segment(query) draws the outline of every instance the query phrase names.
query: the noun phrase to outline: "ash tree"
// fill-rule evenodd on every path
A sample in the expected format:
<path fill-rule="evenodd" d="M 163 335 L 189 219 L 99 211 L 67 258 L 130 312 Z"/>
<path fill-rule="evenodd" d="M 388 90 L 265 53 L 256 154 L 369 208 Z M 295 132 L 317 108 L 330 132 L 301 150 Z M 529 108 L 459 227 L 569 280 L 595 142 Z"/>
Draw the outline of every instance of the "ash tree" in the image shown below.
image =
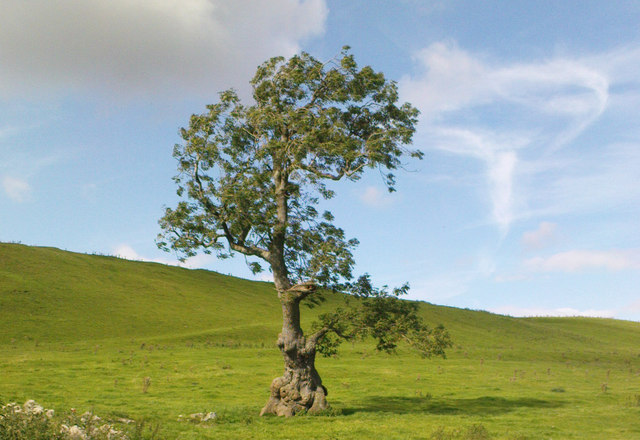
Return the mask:
<path fill-rule="evenodd" d="M 340 341 L 373 336 L 379 350 L 393 351 L 403 339 L 425 356 L 442 355 L 450 343 L 449 336 L 442 326 L 430 328 L 419 317 L 417 304 L 399 299 L 408 289 L 406 285 L 396 289 L 374 288 L 367 274 L 356 279 L 352 274 L 354 259 L 352 253 L 359 241 L 346 238 L 343 230 L 335 225 L 333 214 L 316 210 L 320 200 L 333 198 L 334 192 L 325 185 L 331 181 L 357 181 L 366 169 L 380 169 L 389 190 L 394 191 L 394 170 L 401 166 L 404 157 L 422 158 L 422 152 L 409 149 L 419 112 L 408 103 L 398 104 L 397 85 L 369 67 L 359 68 L 346 46 L 339 55 L 324 64 L 305 52 L 290 58 L 275 57 L 259 66 L 252 81 L 254 104 L 244 105 L 233 90 L 221 91 L 218 103 L 207 106 L 206 113 L 191 115 L 188 128 L 181 129 L 182 143 L 175 146 L 173 153 L 178 162 L 177 192 L 181 200 L 174 209 L 167 208 L 159 222 L 162 230 L 157 242 L 160 249 L 177 251 L 183 259 L 202 251 L 225 259 L 236 253 L 244 254 L 253 273 L 267 269 L 272 272 L 276 291 L 282 307 L 283 325 L 277 341 L 284 359 L 284 374 L 272 381 L 270 398 L 260 414 L 292 415 L 301 411 L 317 412 L 327 408 L 327 391 L 314 365 L 316 353 L 335 354 Z M 316 304 L 327 288 L 340 290 L 350 299 L 339 309 L 321 316 L 307 336 L 302 332 L 300 317 L 300 302 Z"/>

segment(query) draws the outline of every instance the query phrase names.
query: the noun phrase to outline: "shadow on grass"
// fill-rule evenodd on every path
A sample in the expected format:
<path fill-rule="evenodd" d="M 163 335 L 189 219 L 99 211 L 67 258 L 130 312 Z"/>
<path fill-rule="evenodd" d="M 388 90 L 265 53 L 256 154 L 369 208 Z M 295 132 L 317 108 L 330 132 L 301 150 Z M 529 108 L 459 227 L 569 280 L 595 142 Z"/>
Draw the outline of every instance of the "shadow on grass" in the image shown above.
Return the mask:
<path fill-rule="evenodd" d="M 496 415 L 510 412 L 520 408 L 557 408 L 566 404 L 561 401 L 552 401 L 530 398 L 509 398 L 485 396 L 472 399 L 458 399 L 390 396 L 373 396 L 356 407 L 344 408 L 342 412 L 345 415 L 364 412 L 385 412 L 399 414 L 424 413 L 429 414 L 450 415 Z"/>

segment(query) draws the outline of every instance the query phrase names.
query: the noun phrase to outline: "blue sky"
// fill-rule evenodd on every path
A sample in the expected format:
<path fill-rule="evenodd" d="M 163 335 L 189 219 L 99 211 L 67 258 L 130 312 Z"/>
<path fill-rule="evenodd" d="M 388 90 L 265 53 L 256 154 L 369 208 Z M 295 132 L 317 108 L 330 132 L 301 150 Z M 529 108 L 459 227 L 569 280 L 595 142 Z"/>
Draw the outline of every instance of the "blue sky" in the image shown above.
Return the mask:
<path fill-rule="evenodd" d="M 394 194 L 386 193 L 380 176 L 374 173 L 355 183 L 338 184 L 338 197 L 327 203 L 348 236 L 360 239 L 357 272 L 370 272 L 377 283 L 395 285 L 409 280 L 412 299 L 515 315 L 588 315 L 640 320 L 640 4 L 636 1 L 363 1 L 135 0 L 3 0 L 0 9 L 0 240 L 176 264 L 175 256 L 159 251 L 154 243 L 163 206 L 175 204 L 173 146 L 188 118 L 216 100 L 217 92 L 233 86 L 248 99 L 248 82 L 258 64 L 275 55 L 289 56 L 301 50 L 327 60 L 348 43 L 360 65 L 369 64 L 398 82 L 402 98 L 422 110 L 414 145 L 425 152 L 425 160 L 407 163 Z M 230 262 L 197 255 L 186 264 L 252 278 L 241 256 Z"/>

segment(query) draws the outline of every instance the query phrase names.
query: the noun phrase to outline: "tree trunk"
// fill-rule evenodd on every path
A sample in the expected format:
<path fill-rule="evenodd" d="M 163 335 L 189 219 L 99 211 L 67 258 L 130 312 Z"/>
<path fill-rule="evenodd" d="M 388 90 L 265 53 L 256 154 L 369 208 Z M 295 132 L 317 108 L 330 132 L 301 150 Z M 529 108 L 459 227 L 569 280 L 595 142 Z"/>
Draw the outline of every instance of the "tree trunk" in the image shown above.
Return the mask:
<path fill-rule="evenodd" d="M 283 313 L 283 328 L 278 339 L 278 345 L 283 355 L 284 361 L 284 374 L 280 377 L 274 379 L 271 385 L 271 396 L 259 415 L 272 414 L 280 416 L 291 416 L 301 411 L 316 412 L 329 408 L 326 399 L 327 392 L 315 367 L 315 344 L 307 341 L 300 326 L 300 299 L 283 291 L 280 295 Z"/>
<path fill-rule="evenodd" d="M 278 345 L 284 357 L 284 372 L 282 376 L 274 379 L 271 385 L 270 398 L 259 415 L 272 414 L 280 416 L 291 416 L 302 411 L 317 412 L 327 408 L 326 395 L 327 393 L 315 368 L 315 341 L 307 341 L 300 326 L 300 303 L 303 298 L 315 292 L 316 286 L 312 283 L 303 283 L 292 287 L 288 275 L 284 253 L 288 214 L 287 194 L 288 176 L 282 165 L 282 160 L 274 156 L 274 182 L 276 190 L 276 198 L 278 223 L 273 229 L 269 260 L 274 278 L 275 286 L 282 305 L 283 317 L 283 327 L 278 339 Z"/>

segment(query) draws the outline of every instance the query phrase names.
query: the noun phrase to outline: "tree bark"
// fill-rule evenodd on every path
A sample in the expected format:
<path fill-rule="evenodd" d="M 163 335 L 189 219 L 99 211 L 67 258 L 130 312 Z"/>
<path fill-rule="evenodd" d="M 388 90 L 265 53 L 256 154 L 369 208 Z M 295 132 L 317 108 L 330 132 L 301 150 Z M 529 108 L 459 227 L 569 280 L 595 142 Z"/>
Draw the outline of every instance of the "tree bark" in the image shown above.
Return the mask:
<path fill-rule="evenodd" d="M 284 361 L 284 372 L 282 376 L 274 379 L 271 385 L 271 392 L 269 400 L 259 415 L 272 414 L 280 416 L 291 416 L 302 411 L 313 413 L 329 408 L 326 399 L 327 392 L 315 367 L 315 356 L 316 352 L 315 343 L 311 341 L 307 341 L 300 326 L 300 301 L 305 296 L 304 291 L 297 290 L 295 285 L 292 289 L 279 293 L 283 312 L 283 327 L 278 339 L 278 345 L 283 355 Z"/>

